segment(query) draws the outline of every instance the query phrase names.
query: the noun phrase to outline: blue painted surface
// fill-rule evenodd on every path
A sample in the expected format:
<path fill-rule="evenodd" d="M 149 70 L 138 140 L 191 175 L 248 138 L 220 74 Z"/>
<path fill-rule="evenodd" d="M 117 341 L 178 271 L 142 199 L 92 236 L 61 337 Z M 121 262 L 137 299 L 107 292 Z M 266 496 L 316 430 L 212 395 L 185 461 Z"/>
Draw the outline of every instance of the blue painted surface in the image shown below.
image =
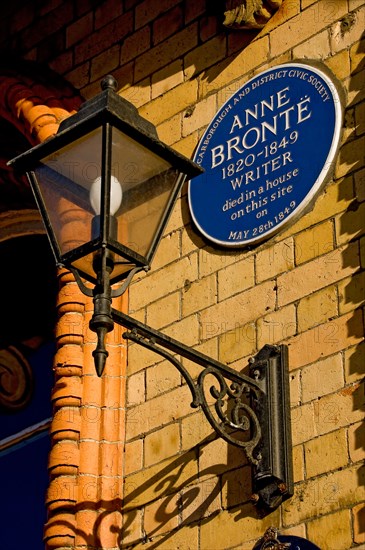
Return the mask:
<path fill-rule="evenodd" d="M 26 408 L 22 410 L 5 414 L 1 414 L 0 431 L 0 439 L 3 439 L 16 433 L 47 418 L 51 417 L 52 412 L 51 401 L 51 392 L 53 380 L 52 361 L 55 349 L 54 343 L 47 343 L 34 352 L 24 353 L 32 369 L 34 378 L 34 387 L 32 396 L 30 401 Z"/>
<path fill-rule="evenodd" d="M 35 550 L 44 550 L 43 537 L 43 529 L 46 518 L 45 495 L 48 484 L 47 459 L 50 448 L 50 441 L 47 429 L 20 443 L 0 452 L 1 502 L 2 506 L 0 536 L 0 550 L 17 550 L 24 548 Z M 34 425 L 51 417 L 51 390 L 53 382 L 52 361 L 54 350 L 54 343 L 49 343 L 40 347 L 37 351 L 26 354 L 28 360 L 32 367 L 34 378 L 34 389 L 30 403 L 22 410 L 15 413 L 1 414 L 0 431 L 2 439 L 16 434 Z"/>
<path fill-rule="evenodd" d="M 44 550 L 44 545 L 42 541 L 44 524 L 46 519 L 45 494 L 48 485 L 47 466 L 47 458 L 49 450 L 49 438 L 47 433 L 43 433 L 43 436 L 12 452 L 0 456 L 2 507 L 0 537 L 0 550 L 17 550 L 21 549 L 38 550 Z"/>
<path fill-rule="evenodd" d="M 197 228 L 210 240 L 223 246 L 239 246 L 258 243 L 278 231 L 301 214 L 320 189 L 333 165 L 342 126 L 342 108 L 336 88 L 326 75 L 314 67 L 299 63 L 281 65 L 260 74 L 248 82 L 229 99 L 215 116 L 201 140 L 193 160 L 205 169 L 205 173 L 189 182 L 189 203 L 192 216 Z"/>

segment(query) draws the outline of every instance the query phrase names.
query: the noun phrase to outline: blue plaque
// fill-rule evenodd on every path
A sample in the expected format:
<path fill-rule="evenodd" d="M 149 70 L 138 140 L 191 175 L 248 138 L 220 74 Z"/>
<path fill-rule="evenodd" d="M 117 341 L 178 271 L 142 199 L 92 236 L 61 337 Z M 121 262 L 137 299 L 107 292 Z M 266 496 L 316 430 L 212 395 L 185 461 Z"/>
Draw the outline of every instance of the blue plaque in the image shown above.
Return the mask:
<path fill-rule="evenodd" d="M 342 126 L 342 108 L 338 90 L 327 74 L 315 66 L 302 63 L 287 63 L 268 70 L 256 76 L 239 89 L 220 109 L 205 132 L 195 153 L 194 160 L 205 169 L 204 173 L 189 182 L 189 206 L 195 224 L 205 237 L 217 244 L 230 247 L 256 244 L 273 235 L 294 220 L 308 208 L 326 180 L 334 164 Z"/>

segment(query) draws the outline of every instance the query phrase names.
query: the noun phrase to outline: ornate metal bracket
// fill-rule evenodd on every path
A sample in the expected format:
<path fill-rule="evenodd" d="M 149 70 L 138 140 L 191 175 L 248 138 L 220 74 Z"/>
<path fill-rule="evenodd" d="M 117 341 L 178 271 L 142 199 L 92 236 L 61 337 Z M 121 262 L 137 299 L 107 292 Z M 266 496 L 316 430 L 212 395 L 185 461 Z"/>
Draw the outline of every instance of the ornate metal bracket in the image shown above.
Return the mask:
<path fill-rule="evenodd" d="M 283 500 L 293 495 L 290 414 L 287 350 L 286 346 L 265 346 L 249 363 L 249 376 L 242 374 L 227 366 L 135 320 L 122 312 L 112 309 L 111 314 L 113 321 L 127 329 L 123 337 L 157 353 L 168 360 L 178 369 L 191 391 L 193 408 L 201 406 L 207 419 L 217 434 L 229 443 L 242 448 L 253 467 L 253 501 L 268 510 L 273 510 L 279 506 Z M 178 355 L 201 366 L 202 370 L 195 381 L 181 361 L 174 355 Z"/>

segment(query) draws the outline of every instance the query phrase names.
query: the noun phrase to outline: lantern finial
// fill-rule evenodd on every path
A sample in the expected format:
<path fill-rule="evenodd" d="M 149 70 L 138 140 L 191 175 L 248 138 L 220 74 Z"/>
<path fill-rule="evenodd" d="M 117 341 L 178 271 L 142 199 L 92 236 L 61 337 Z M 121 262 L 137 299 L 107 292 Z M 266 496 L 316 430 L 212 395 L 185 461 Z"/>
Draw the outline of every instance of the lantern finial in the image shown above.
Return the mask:
<path fill-rule="evenodd" d="M 116 79 L 111 75 L 108 75 L 104 78 L 103 78 L 100 85 L 101 85 L 101 89 L 104 91 L 105 90 L 110 89 L 116 92 L 118 87 L 118 84 Z"/>

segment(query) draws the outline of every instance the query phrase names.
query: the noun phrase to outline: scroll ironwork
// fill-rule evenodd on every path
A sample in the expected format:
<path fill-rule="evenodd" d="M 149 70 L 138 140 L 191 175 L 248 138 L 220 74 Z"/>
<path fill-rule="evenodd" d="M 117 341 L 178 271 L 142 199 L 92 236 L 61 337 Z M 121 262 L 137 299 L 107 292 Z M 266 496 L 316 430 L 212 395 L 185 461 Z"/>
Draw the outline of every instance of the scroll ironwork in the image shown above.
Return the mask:
<path fill-rule="evenodd" d="M 249 375 L 243 374 L 224 364 L 197 351 L 113 308 L 110 313 L 113 321 L 128 330 L 122 336 L 127 340 L 138 344 L 160 355 L 177 368 L 190 390 L 192 397 L 191 407 L 201 407 L 208 421 L 218 436 L 229 443 L 242 449 L 253 468 L 253 501 L 269 510 L 275 509 L 285 499 L 293 495 L 293 479 L 291 450 L 290 407 L 288 380 L 288 363 L 286 346 L 264 346 L 257 355 L 249 359 Z M 193 362 L 203 368 L 196 379 L 189 373 L 182 359 Z"/>

